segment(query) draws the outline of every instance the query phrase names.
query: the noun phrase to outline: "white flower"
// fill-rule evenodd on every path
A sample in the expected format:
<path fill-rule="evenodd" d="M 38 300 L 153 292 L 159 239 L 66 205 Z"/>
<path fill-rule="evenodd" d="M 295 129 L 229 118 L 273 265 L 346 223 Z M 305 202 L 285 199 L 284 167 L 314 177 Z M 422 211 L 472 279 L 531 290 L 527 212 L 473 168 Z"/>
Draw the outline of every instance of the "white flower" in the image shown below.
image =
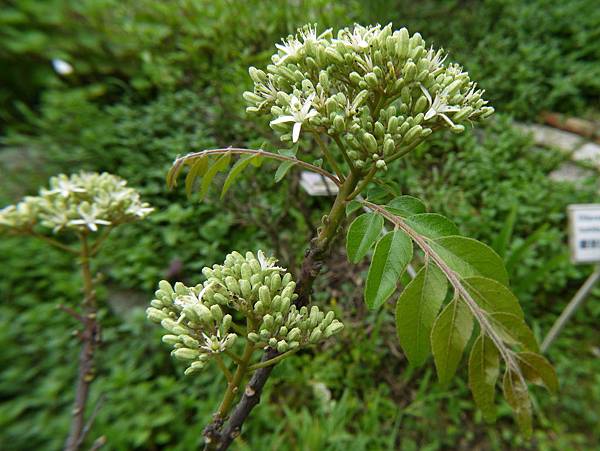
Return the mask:
<path fill-rule="evenodd" d="M 52 62 L 53 67 L 56 72 L 61 75 L 70 75 L 74 70 L 72 66 L 72 65 L 65 61 L 60 59 L 53 59 Z"/>
<path fill-rule="evenodd" d="M 287 40 L 283 40 L 283 44 L 276 44 L 276 48 L 284 54 L 274 63 L 278 65 L 281 64 L 286 60 L 290 58 L 294 59 L 301 55 L 299 54 L 305 45 L 299 41 L 295 38 L 291 38 Z"/>
<path fill-rule="evenodd" d="M 296 96 L 292 95 L 290 103 L 290 115 L 281 116 L 269 123 L 273 125 L 290 122 L 294 122 L 292 133 L 292 139 L 295 144 L 298 141 L 302 125 L 309 119 L 318 115 L 316 110 L 311 108 L 315 95 L 313 92 L 305 101 L 303 105 Z"/>
<path fill-rule="evenodd" d="M 77 209 L 78 212 L 82 219 L 76 219 L 69 221 L 69 224 L 76 225 L 84 225 L 90 230 L 94 232 L 98 230 L 98 225 L 111 225 L 110 221 L 103 220 L 97 218 L 98 214 L 100 213 L 95 205 L 91 205 L 87 203 L 82 203 Z"/>
<path fill-rule="evenodd" d="M 257 254 L 257 257 L 261 267 L 261 270 L 265 271 L 269 270 L 280 271 L 286 272 L 286 269 L 278 266 L 274 266 L 277 261 L 278 260 L 271 258 L 267 258 L 261 250 L 259 250 Z"/>
<path fill-rule="evenodd" d="M 204 344 L 200 346 L 200 348 L 210 353 L 218 353 L 222 352 L 226 350 L 228 346 L 232 341 L 232 336 L 235 334 L 229 334 L 223 338 L 219 329 L 217 329 L 216 335 L 210 336 L 203 332 L 202 333 L 204 340 Z"/>
<path fill-rule="evenodd" d="M 44 194 L 59 194 L 64 198 L 68 197 L 71 193 L 85 193 L 86 189 L 65 176 L 55 178 L 54 188 L 50 190 L 44 192 Z"/>
<path fill-rule="evenodd" d="M 154 208 L 147 206 L 147 204 L 143 204 L 139 205 L 137 204 L 133 204 L 126 209 L 126 214 L 137 216 L 137 217 L 142 218 L 154 211 Z"/>
<path fill-rule="evenodd" d="M 430 106 L 429 110 L 424 114 L 424 120 L 429 120 L 437 116 L 442 117 L 451 127 L 455 127 L 455 125 L 451 120 L 445 113 L 452 112 L 456 112 L 460 111 L 460 106 L 452 106 L 448 105 L 447 100 L 448 102 L 447 94 L 443 91 L 436 94 L 435 98 L 432 102 L 431 96 L 425 87 L 420 83 L 420 87 L 429 102 Z"/>

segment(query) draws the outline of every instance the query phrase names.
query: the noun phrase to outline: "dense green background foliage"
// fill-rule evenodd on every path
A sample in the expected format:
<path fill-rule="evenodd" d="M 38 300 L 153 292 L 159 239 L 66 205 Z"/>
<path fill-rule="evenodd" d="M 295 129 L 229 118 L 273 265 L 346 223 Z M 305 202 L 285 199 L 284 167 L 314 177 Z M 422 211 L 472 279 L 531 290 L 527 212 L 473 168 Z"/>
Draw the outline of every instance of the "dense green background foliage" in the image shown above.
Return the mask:
<path fill-rule="evenodd" d="M 420 31 L 427 40 L 446 47 L 485 89 L 500 115 L 485 128 L 459 137 L 443 136 L 389 170 L 401 190 L 422 197 L 431 209 L 452 218 L 463 232 L 493 245 L 512 265 L 511 281 L 537 334 L 542 337 L 588 270 L 570 265 L 565 242 L 565 205 L 597 200 L 595 179 L 578 186 L 551 181 L 547 176 L 564 158 L 556 152 L 539 148 L 511 126 L 511 117 L 533 120 L 543 108 L 573 113 L 597 109 L 600 93 L 600 16 L 594 0 L 476 1 L 445 0 L 418 2 L 242 1 L 20 0 L 10 2 L 0 10 L 0 85 L 2 206 L 38 189 L 52 173 L 81 169 L 108 170 L 129 180 L 157 210 L 148 221 L 120 229 L 109 241 L 97 264 L 108 287 L 100 292 L 105 340 L 92 400 L 105 396 L 91 435 L 107 434 L 110 449 L 188 449 L 200 441 L 202 427 L 217 402 L 223 381 L 215 370 L 188 379 L 159 340 L 159 330 L 146 323 L 141 313 L 159 278 L 169 276 L 197 282 L 200 267 L 220 260 L 228 250 L 251 246 L 275 252 L 293 271 L 327 201 L 304 196 L 295 173 L 276 186 L 266 170 L 248 171 L 222 203 L 215 192 L 204 204 L 186 199 L 181 188 L 167 193 L 163 179 L 175 155 L 218 145 L 276 146 L 267 127 L 245 117 L 240 94 L 250 85 L 246 66 L 265 64 L 275 42 L 305 22 L 317 22 L 320 27 L 389 21 Z M 397 344 L 391 307 L 376 314 L 367 312 L 355 286 L 362 283 L 367 271 L 349 273 L 341 239 L 320 284 L 319 302 L 337 310 L 348 325 L 338 343 L 328 343 L 319 354 L 303 353 L 276 368 L 263 403 L 255 412 L 237 449 L 277 449 L 284 445 L 297 449 L 409 449 L 530 447 L 544 449 L 590 449 L 598 444 L 600 369 L 596 321 L 600 310 L 594 299 L 579 312 L 550 353 L 563 384 L 559 397 L 540 396 L 536 408 L 540 427 L 532 444 L 523 444 L 504 405 L 497 426 L 485 426 L 469 398 L 465 373 L 447 389 L 436 385 L 432 362 L 418 372 L 410 369 Z M 58 449 L 67 431 L 78 343 L 70 335 L 76 324 L 55 306 L 59 303 L 75 304 L 80 296 L 74 261 L 36 241 L 3 237 L 0 243 L 0 369 L 0 449 Z M 61 58 L 74 65 L 74 74 L 62 78 L 52 71 L 51 58 Z"/>

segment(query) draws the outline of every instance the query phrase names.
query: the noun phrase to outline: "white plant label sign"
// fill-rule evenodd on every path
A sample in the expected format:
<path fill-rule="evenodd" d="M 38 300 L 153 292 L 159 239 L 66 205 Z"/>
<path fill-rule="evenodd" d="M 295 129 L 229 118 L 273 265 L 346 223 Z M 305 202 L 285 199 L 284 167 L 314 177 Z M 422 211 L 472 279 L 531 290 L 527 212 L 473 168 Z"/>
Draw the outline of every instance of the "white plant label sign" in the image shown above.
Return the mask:
<path fill-rule="evenodd" d="M 571 252 L 571 258 L 574 263 L 600 263 L 600 204 L 576 204 L 568 206 L 569 226 L 569 241 Z"/>

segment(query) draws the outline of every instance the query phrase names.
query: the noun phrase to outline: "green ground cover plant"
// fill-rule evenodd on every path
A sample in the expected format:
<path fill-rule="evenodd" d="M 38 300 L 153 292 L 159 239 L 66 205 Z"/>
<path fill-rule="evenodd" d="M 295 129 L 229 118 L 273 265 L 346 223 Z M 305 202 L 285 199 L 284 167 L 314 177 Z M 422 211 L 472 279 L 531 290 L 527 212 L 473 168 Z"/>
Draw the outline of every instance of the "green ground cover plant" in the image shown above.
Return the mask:
<path fill-rule="evenodd" d="M 303 2 L 290 8 L 288 2 L 208 2 L 189 2 L 189 26 L 182 27 L 178 9 L 150 2 L 136 10 L 131 2 L 13 2 L 1 9 L 0 54 L 2 65 L 2 131 L 0 205 L 13 203 L 43 186 L 50 175 L 72 170 L 109 171 L 129 180 L 158 211 L 145 220 L 112 233 L 96 262 L 107 283 L 97 291 L 105 340 L 99 351 L 99 376 L 90 393 L 90 404 L 104 399 L 89 436 L 110 435 L 113 449 L 188 449 L 200 443 L 201 430 L 187 425 L 204 423 L 218 402 L 225 379 L 213 366 L 183 383 L 183 366 L 170 360 L 156 327 L 146 323 L 142 310 L 160 278 L 193 284 L 202 267 L 222 260 L 231 248 L 246 249 L 248 241 L 280 258 L 294 274 L 303 254 L 303 244 L 323 214 L 329 200 L 307 197 L 298 186 L 298 172 L 292 171 L 277 185 L 267 174 L 277 167 L 265 161 L 264 170 L 244 172 L 222 202 L 212 189 L 202 204 L 185 200 L 184 186 L 168 193 L 164 189 L 164 174 L 177 154 L 232 144 L 275 151 L 279 146 L 263 123 L 244 116 L 241 94 L 251 86 L 247 65 L 266 66 L 273 43 L 305 22 L 318 22 L 322 28 L 341 24 L 387 22 L 420 30 L 436 45 L 447 47 L 481 84 L 499 112 L 489 124 L 461 135 L 442 134 L 401 162 L 401 170 L 388 174 L 402 191 L 416 194 L 432 210 L 454 219 L 461 233 L 484 241 L 505 258 L 514 288 L 539 340 L 585 276 L 588 268 L 571 266 L 565 251 L 565 211 L 567 204 L 595 201 L 596 180 L 578 186 L 549 180 L 547 175 L 565 159 L 559 153 L 537 148 L 512 126 L 506 115 L 533 118 L 541 107 L 576 114 L 597 104 L 593 1 L 563 2 L 420 2 L 419 7 L 401 1 L 383 9 L 374 2 Z M 599 314 L 592 299 L 549 352 L 561 382 L 560 398 L 542 396 L 533 403 L 537 426 L 532 443 L 516 434 L 507 405 L 499 405 L 497 425 L 485 429 L 468 395 L 467 373 L 460 369 L 451 390 L 436 385 L 432 361 L 416 372 L 409 369 L 397 346 L 391 308 L 369 313 L 353 287 L 364 282 L 368 266 L 349 267 L 339 240 L 317 290 L 319 306 L 335 310 L 346 327 L 337 338 L 278 365 L 236 449 L 275 449 L 289 443 L 292 448 L 415 449 L 465 448 L 590 449 L 597 445 L 598 360 L 594 318 Z M 55 308 L 79 298 L 79 280 L 70 258 L 37 241 L 13 238 L 0 241 L 0 265 L 11 269 L 0 278 L 0 368 L 0 447 L 4 449 L 59 449 L 68 430 L 76 344 L 69 334 L 77 324 Z M 51 58 L 60 58 L 73 64 L 75 76 L 61 77 L 52 69 Z M 347 331 L 354 322 L 368 325 L 358 335 Z M 510 271 L 510 257 L 519 263 Z"/>

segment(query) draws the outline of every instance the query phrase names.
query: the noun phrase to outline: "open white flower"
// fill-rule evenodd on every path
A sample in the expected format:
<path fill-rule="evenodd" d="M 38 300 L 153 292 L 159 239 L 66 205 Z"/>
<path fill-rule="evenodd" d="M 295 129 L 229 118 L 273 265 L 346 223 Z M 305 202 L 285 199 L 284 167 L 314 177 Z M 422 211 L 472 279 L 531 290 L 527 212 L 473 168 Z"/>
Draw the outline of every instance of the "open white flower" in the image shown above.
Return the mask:
<path fill-rule="evenodd" d="M 453 112 L 458 112 L 461 108 L 458 106 L 452 106 L 447 104 L 448 98 L 447 93 L 443 91 L 435 95 L 435 99 L 432 100 L 431 96 L 425 87 L 420 83 L 420 88 L 429 102 L 430 107 L 424 116 L 424 120 L 429 120 L 437 116 L 439 116 L 447 122 L 451 127 L 455 127 L 455 125 L 449 117 L 444 113 Z"/>
<path fill-rule="evenodd" d="M 285 272 L 287 270 L 274 264 L 278 261 L 273 258 L 267 258 L 260 249 L 257 253 L 257 258 L 263 271 L 272 270 L 277 271 L 281 271 Z"/>
<path fill-rule="evenodd" d="M 281 51 L 284 55 L 278 57 L 280 58 L 274 63 L 278 65 L 283 63 L 288 59 L 294 59 L 301 55 L 299 54 L 305 45 L 295 38 L 291 38 L 283 41 L 283 44 L 276 44 L 276 48 Z"/>
<path fill-rule="evenodd" d="M 303 123 L 313 117 L 317 116 L 318 112 L 312 108 L 312 102 L 316 94 L 311 93 L 302 105 L 301 101 L 296 96 L 292 95 L 290 103 L 290 115 L 283 115 L 269 123 L 273 125 L 290 122 L 294 122 L 292 133 L 292 140 L 295 144 L 298 141 Z"/>
<path fill-rule="evenodd" d="M 82 225 L 86 227 L 90 230 L 94 232 L 98 230 L 98 225 L 111 225 L 110 221 L 99 219 L 98 216 L 100 212 L 94 204 L 82 203 L 77 209 L 78 213 L 81 217 L 80 219 L 76 219 L 69 221 L 69 224 L 76 225 Z"/>
<path fill-rule="evenodd" d="M 85 193 L 86 189 L 65 176 L 60 176 L 55 178 L 54 185 L 53 189 L 47 191 L 46 194 L 59 194 L 64 198 L 68 197 L 71 193 Z"/>

